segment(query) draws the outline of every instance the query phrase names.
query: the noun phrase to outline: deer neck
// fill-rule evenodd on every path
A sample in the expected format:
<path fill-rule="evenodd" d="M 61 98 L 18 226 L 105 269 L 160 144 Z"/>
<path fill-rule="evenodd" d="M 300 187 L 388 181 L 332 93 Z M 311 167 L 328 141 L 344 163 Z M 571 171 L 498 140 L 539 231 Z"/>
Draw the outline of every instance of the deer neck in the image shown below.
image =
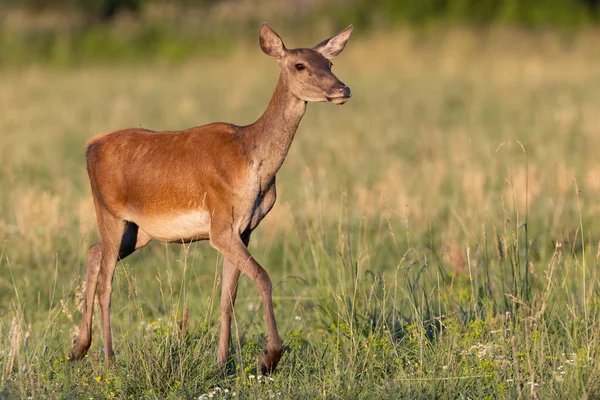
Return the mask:
<path fill-rule="evenodd" d="M 253 136 L 253 163 L 254 169 L 260 179 L 261 187 L 265 188 L 273 179 L 285 160 L 299 124 L 306 110 L 306 102 L 298 98 L 292 94 L 285 79 L 280 75 L 277 85 L 267 108 L 263 115 L 253 124 L 249 126 L 249 130 Z"/>

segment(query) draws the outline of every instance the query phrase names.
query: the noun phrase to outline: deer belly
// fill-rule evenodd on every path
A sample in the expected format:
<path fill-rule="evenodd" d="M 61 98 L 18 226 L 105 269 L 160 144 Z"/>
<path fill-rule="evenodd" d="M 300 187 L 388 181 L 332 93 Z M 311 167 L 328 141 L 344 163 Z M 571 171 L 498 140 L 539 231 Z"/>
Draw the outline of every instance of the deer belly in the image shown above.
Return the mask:
<path fill-rule="evenodd" d="M 210 216 L 208 212 L 200 210 L 183 214 L 173 215 L 167 215 L 159 217 L 143 218 L 133 222 L 137 223 L 139 227 L 151 237 L 156 240 L 164 242 L 186 242 L 205 239 L 209 239 Z"/>

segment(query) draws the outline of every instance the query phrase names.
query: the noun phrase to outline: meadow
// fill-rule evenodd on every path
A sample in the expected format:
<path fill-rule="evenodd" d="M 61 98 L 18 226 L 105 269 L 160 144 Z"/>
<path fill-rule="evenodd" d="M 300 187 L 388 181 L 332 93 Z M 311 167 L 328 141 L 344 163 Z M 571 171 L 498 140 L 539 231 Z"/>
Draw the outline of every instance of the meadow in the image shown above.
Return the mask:
<path fill-rule="evenodd" d="M 94 321 L 94 341 L 86 359 L 72 364 L 67 357 L 79 325 L 87 248 L 98 240 L 82 145 L 96 133 L 137 126 L 159 130 L 179 129 L 221 120 L 246 125 L 261 116 L 278 78 L 278 66 L 255 45 L 242 46 L 230 54 L 167 66 L 159 63 L 111 64 L 65 69 L 35 66 L 0 71 L 0 398 L 332 398 L 600 398 L 600 283 L 598 273 L 600 250 L 600 54 L 595 31 L 568 36 L 497 29 L 481 31 L 454 29 L 421 32 L 399 30 L 362 36 L 357 30 L 343 54 L 334 61 L 334 73 L 354 91 L 347 105 L 310 104 L 278 179 L 278 202 L 251 238 L 250 251 L 272 276 L 276 319 L 286 348 L 276 373 L 266 378 L 256 372 L 264 349 L 266 329 L 259 293 L 248 278 L 242 277 L 235 314 L 230 368 L 224 376 L 215 371 L 218 334 L 221 258 L 206 242 L 183 245 L 153 243 L 118 264 L 112 300 L 113 332 L 117 364 L 105 368 L 98 309 Z M 292 47 L 310 45 L 298 37 L 285 41 Z"/>

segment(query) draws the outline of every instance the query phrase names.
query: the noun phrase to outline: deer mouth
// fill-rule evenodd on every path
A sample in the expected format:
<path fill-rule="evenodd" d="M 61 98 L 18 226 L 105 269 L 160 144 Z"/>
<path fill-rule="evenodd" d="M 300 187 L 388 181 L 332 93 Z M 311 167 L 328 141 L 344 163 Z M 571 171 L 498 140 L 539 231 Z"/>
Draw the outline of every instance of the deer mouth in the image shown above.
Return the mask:
<path fill-rule="evenodd" d="M 348 96 L 331 97 L 327 96 L 327 100 L 332 103 L 336 105 L 342 105 L 346 103 L 351 97 L 351 94 L 346 95 Z"/>

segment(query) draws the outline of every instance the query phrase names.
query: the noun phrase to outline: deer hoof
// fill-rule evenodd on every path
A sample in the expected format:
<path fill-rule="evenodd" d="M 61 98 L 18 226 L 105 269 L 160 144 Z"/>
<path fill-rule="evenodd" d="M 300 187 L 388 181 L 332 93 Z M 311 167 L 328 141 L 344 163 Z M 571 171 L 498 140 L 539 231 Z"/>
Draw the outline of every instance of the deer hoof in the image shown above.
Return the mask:
<path fill-rule="evenodd" d="M 282 348 L 278 348 L 273 350 L 267 350 L 267 352 L 263 358 L 261 366 L 261 373 L 264 375 L 268 375 L 274 372 L 280 360 L 282 352 Z"/>
<path fill-rule="evenodd" d="M 87 349 L 85 350 L 81 350 L 77 348 L 77 346 L 72 349 L 71 350 L 68 355 L 69 359 L 69 361 L 74 362 L 83 359 L 86 353 L 87 353 Z"/>

